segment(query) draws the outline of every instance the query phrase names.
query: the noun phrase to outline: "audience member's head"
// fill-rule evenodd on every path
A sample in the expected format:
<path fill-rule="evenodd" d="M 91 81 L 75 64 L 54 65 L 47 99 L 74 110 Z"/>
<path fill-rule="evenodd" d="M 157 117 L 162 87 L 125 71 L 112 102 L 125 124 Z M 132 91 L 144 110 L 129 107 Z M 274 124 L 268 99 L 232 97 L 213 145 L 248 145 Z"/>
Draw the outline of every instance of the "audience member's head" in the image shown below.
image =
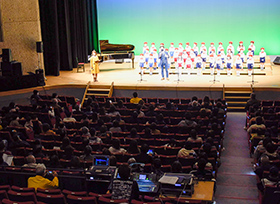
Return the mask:
<path fill-rule="evenodd" d="M 129 179 L 131 170 L 128 165 L 122 165 L 118 168 L 118 172 L 121 179 L 127 180 Z"/>
<path fill-rule="evenodd" d="M 172 165 L 172 173 L 181 173 L 182 171 L 182 166 L 180 162 L 178 161 L 174 161 Z"/>
<path fill-rule="evenodd" d="M 45 176 L 46 172 L 46 166 L 43 164 L 38 164 L 36 167 L 36 175 L 43 176 Z"/>

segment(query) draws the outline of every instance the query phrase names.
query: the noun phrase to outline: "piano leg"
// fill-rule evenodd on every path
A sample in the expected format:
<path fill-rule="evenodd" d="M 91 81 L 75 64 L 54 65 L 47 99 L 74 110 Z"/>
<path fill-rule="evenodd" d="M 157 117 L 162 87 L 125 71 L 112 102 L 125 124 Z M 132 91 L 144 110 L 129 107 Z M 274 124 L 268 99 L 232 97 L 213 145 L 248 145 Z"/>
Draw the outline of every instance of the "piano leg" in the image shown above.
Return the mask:
<path fill-rule="evenodd" d="M 134 70 L 135 66 L 134 68 L 134 62 L 135 56 L 133 52 L 131 57 L 132 61 L 132 67 Z"/>

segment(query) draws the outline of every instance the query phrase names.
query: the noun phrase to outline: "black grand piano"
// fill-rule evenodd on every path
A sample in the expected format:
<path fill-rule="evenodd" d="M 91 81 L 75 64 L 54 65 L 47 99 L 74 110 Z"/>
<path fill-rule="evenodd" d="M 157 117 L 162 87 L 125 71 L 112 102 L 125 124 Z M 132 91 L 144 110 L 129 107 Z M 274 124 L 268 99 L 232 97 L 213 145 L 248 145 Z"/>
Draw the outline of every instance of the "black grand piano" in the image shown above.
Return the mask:
<path fill-rule="evenodd" d="M 113 44 L 109 43 L 109 40 L 100 40 L 100 51 L 99 56 L 101 57 L 101 61 L 105 61 L 111 59 L 115 59 L 119 61 L 119 62 L 123 62 L 124 60 L 124 59 L 128 58 L 132 60 L 132 68 L 134 68 L 134 57 L 135 59 L 134 50 L 135 49 L 134 45 L 126 44 Z"/>

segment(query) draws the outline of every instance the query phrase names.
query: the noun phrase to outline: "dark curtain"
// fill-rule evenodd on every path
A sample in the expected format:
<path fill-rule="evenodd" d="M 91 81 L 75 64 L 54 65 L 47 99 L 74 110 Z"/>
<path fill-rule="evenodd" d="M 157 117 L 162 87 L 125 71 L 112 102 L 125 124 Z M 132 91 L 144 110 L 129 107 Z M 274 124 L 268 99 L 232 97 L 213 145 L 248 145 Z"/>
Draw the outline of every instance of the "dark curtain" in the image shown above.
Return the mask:
<path fill-rule="evenodd" d="M 96 0 L 39 0 L 41 22 L 42 36 L 44 47 L 44 55 L 45 71 L 46 75 L 53 75 L 58 76 L 60 70 L 71 70 L 75 67 L 77 67 L 77 60 L 80 62 L 88 62 L 88 56 L 93 49 L 99 51 L 98 29 L 97 20 L 97 15 Z"/>

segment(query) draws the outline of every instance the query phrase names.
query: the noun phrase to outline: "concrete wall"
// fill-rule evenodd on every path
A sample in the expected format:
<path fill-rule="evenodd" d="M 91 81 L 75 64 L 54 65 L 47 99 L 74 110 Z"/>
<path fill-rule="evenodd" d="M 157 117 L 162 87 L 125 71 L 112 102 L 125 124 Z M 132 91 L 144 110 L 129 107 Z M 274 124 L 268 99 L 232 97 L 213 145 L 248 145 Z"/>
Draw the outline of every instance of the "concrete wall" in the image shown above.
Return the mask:
<path fill-rule="evenodd" d="M 41 32 L 39 11 L 39 7 L 38 0 L 0 0 L 1 17 L 2 21 L 3 39 L 4 41 L 0 43 L 0 48 L 2 53 L 2 48 L 10 48 L 12 52 L 13 59 L 22 63 L 23 74 L 26 74 L 28 72 L 34 72 L 34 71 L 38 65 L 38 56 L 36 50 L 36 42 L 42 40 L 41 36 Z M 41 62 L 43 62 L 43 57 L 41 53 Z M 41 67 L 44 65 L 41 63 Z"/>

